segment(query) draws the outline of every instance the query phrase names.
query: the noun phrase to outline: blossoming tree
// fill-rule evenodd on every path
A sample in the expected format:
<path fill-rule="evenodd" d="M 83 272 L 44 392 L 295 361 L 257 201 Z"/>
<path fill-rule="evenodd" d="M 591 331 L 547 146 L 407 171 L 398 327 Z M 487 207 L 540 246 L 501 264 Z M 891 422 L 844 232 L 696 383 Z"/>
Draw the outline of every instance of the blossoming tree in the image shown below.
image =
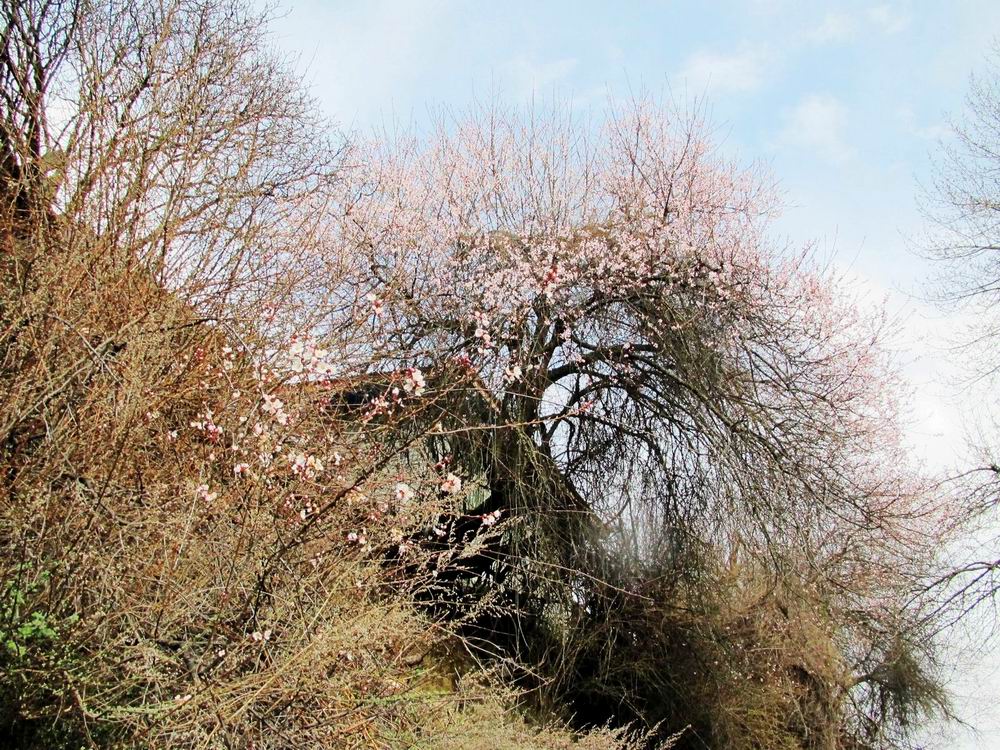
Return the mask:
<path fill-rule="evenodd" d="M 484 476 L 486 499 L 469 513 L 502 513 L 508 520 L 506 545 L 485 556 L 479 580 L 515 579 L 516 607 L 546 609 L 554 598 L 593 615 L 600 607 L 589 582 L 630 561 L 675 581 L 700 574 L 695 560 L 705 549 L 810 582 L 837 601 L 849 672 L 869 674 L 891 646 L 880 634 L 890 613 L 900 624 L 912 615 L 903 604 L 909 579 L 928 560 L 940 515 L 902 451 L 896 400 L 899 388 L 880 342 L 883 318 L 853 305 L 844 291 L 804 253 L 773 246 L 766 229 L 776 204 L 766 180 L 729 163 L 713 150 L 698 119 L 681 120 L 654 106 L 638 105 L 613 114 L 598 127 L 560 109 L 544 115 L 487 108 L 460 122 L 443 121 L 428 141 L 399 137 L 358 145 L 343 189 L 337 242 L 358 260 L 352 290 L 363 289 L 372 303 L 371 322 L 395 367 L 420 367 L 433 386 L 465 373 L 465 388 L 451 391 L 436 426 L 443 448 L 470 477 Z M 859 677 L 854 693 L 884 688 Z M 619 586 L 642 588 L 626 575 Z"/>
<path fill-rule="evenodd" d="M 698 121 L 679 122 L 653 107 L 632 107 L 594 128 L 564 112 L 528 117 L 494 108 L 424 139 L 384 139 L 340 151 L 286 67 L 270 53 L 261 14 L 222 0 L 17 0 L 0 5 L 0 403 L 5 502 L 0 510 L 0 666 L 5 674 L 0 734 L 91 745 L 135 741 L 187 748 L 283 741 L 329 748 L 380 725 L 398 742 L 395 720 L 417 703 L 405 684 L 408 641 L 440 642 L 405 599 L 412 592 L 482 651 L 512 660 L 586 722 L 694 727 L 687 741 L 717 747 L 884 746 L 937 697 L 922 660 L 921 602 L 908 596 L 934 545 L 939 516 L 899 447 L 892 374 L 879 347 L 879 319 L 856 311 L 805 255 L 772 249 L 765 233 L 773 202 L 766 184 L 715 155 Z"/>

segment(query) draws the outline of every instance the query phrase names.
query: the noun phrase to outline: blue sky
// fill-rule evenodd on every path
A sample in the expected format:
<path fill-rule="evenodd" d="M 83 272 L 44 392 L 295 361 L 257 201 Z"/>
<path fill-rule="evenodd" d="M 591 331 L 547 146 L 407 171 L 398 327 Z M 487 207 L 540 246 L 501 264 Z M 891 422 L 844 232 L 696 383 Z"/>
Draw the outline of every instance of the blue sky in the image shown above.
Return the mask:
<path fill-rule="evenodd" d="M 705 3 L 683 2 L 473 2 L 458 0 L 340 2 L 332 0 L 302 0 L 290 3 L 276 25 L 278 45 L 300 56 L 300 63 L 327 112 L 346 128 L 365 129 L 386 119 L 420 123 L 436 105 L 460 108 L 475 97 L 527 102 L 532 96 L 569 98 L 580 108 L 600 109 L 610 97 L 649 92 L 685 101 L 703 98 L 724 148 L 746 161 L 763 160 L 772 168 L 790 208 L 776 228 L 798 242 L 813 240 L 827 244 L 861 271 L 894 283 L 912 282 L 911 261 L 900 262 L 888 246 L 900 244 L 897 229 L 915 229 L 914 179 L 926 174 L 928 154 L 945 125 L 946 113 L 959 111 L 970 72 L 980 65 L 1000 27 L 1000 2 L 805 3 L 786 0 Z"/>
<path fill-rule="evenodd" d="M 283 0 L 274 28 L 277 48 L 293 57 L 326 112 L 346 130 L 367 130 L 387 121 L 420 127 L 442 105 L 460 111 L 476 98 L 520 103 L 556 97 L 598 114 L 611 98 L 650 94 L 685 103 L 701 98 L 723 150 L 744 163 L 763 161 L 778 184 L 787 209 L 774 226 L 775 242 L 815 243 L 822 257 L 853 277 L 860 294 L 887 299 L 890 310 L 901 322 L 894 345 L 913 393 L 907 435 L 921 461 L 940 469 L 954 465 L 976 397 L 969 391 L 955 392 L 953 362 L 946 349 L 963 322 L 942 314 L 914 297 L 930 269 L 911 250 L 927 226 L 917 209 L 918 185 L 932 176 L 931 158 L 952 117 L 960 119 L 970 74 L 984 68 L 985 58 L 1000 40 L 1000 0 L 812 2 L 789 0 L 745 0 L 741 2 L 473 2 L 469 0 Z M 1000 746 L 1000 717 L 988 709 L 1000 694 L 997 659 L 986 659 L 956 684 L 962 714 L 989 731 L 978 739 L 964 737 L 962 747 Z"/>

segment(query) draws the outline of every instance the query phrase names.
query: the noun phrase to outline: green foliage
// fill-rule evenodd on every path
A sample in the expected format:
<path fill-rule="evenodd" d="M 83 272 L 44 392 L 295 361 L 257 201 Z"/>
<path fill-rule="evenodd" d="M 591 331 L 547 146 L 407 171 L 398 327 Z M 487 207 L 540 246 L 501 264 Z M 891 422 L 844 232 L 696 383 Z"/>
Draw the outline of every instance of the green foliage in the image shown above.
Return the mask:
<path fill-rule="evenodd" d="M 78 613 L 48 609 L 53 572 L 59 569 L 59 560 L 43 567 L 27 561 L 2 571 L 0 605 L 0 669 L 6 678 L 0 693 L 0 737 L 23 748 L 73 748 L 93 746 L 94 736 L 72 711 L 54 721 L 46 720 L 47 707 L 71 705 L 77 690 L 75 684 L 84 669 L 84 655 L 73 639 L 73 628 L 79 621 Z M 109 735 L 95 729 L 97 738 L 110 739 Z"/>
<path fill-rule="evenodd" d="M 58 621 L 54 620 L 49 612 L 30 606 L 29 597 L 33 600 L 49 581 L 50 575 L 49 571 L 42 571 L 32 580 L 24 582 L 31 571 L 31 565 L 23 564 L 14 570 L 0 593 L 0 643 L 10 656 L 17 658 L 25 656 L 29 648 L 50 649 L 58 644 L 61 629 L 72 626 L 80 619 L 75 613 Z"/>

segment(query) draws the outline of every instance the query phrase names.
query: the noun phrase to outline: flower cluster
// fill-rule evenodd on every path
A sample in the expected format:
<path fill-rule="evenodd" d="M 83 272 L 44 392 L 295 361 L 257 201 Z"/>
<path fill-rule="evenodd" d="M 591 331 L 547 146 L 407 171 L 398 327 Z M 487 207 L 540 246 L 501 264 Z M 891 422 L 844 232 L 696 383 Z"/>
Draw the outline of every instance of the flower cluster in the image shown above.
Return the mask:
<path fill-rule="evenodd" d="M 455 494 L 461 491 L 462 485 L 462 480 L 456 474 L 449 472 L 446 477 L 442 482 L 440 486 L 440 491 L 446 494 Z"/>
<path fill-rule="evenodd" d="M 204 432 L 210 443 L 218 443 L 221 439 L 223 435 L 223 428 L 215 423 L 212 409 L 205 409 L 199 416 L 197 420 L 191 422 L 190 426 L 195 429 Z"/>
<path fill-rule="evenodd" d="M 315 341 L 308 337 L 296 335 L 291 340 L 284 355 L 284 363 L 290 373 L 296 376 L 307 375 L 323 377 L 331 377 L 335 371 L 333 364 L 329 361 L 329 353 L 316 345 Z"/>
<path fill-rule="evenodd" d="M 202 500 L 207 503 L 212 503 L 219 498 L 218 492 L 210 491 L 209 485 L 205 484 L 201 484 L 196 489 L 196 495 Z"/>
<path fill-rule="evenodd" d="M 289 457 L 292 472 L 297 475 L 307 479 L 313 479 L 324 470 L 324 465 L 321 459 L 312 455 L 306 455 L 301 452 Z"/>
<path fill-rule="evenodd" d="M 376 317 L 380 317 L 383 313 L 384 309 L 384 301 L 380 299 L 373 292 L 366 295 L 366 300 L 370 303 L 372 312 Z"/>
<path fill-rule="evenodd" d="M 289 415 L 285 412 L 283 401 L 275 396 L 265 393 L 262 398 L 262 410 L 278 424 L 284 426 L 288 424 L 289 420 Z"/>
<path fill-rule="evenodd" d="M 498 523 L 502 514 L 502 510 L 498 509 L 497 510 L 487 513 L 481 516 L 481 522 L 484 527 L 492 527 Z"/>
<path fill-rule="evenodd" d="M 415 396 L 420 396 L 424 393 L 426 386 L 426 382 L 423 374 L 421 370 L 417 368 L 408 368 L 404 371 L 403 388 L 406 393 Z"/>
<path fill-rule="evenodd" d="M 404 506 L 408 504 L 413 500 L 415 493 L 409 485 L 403 482 L 400 482 L 395 485 L 394 494 L 394 498 L 397 504 L 401 506 Z"/>

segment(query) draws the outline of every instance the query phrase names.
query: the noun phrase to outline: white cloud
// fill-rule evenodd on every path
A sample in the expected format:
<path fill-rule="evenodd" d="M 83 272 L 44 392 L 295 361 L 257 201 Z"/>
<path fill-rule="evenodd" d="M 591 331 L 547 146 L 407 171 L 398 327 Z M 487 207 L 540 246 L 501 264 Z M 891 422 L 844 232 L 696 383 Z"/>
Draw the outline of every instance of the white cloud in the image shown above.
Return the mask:
<path fill-rule="evenodd" d="M 915 135 L 920 139 L 936 143 L 940 141 L 946 141 L 954 132 L 951 126 L 946 123 L 940 122 L 918 127 L 914 131 Z"/>
<path fill-rule="evenodd" d="M 856 30 L 855 20 L 846 14 L 832 11 L 825 15 L 820 25 L 808 32 L 806 36 L 810 41 L 820 44 L 845 40 L 853 36 Z"/>
<path fill-rule="evenodd" d="M 513 93 L 523 97 L 536 93 L 544 93 L 569 76 L 577 66 L 577 60 L 573 58 L 567 58 L 543 62 L 537 62 L 522 55 L 509 61 L 506 65 L 506 76 L 513 86 Z"/>
<path fill-rule="evenodd" d="M 755 49 L 729 55 L 703 51 L 696 52 L 688 58 L 681 70 L 675 77 L 678 82 L 697 93 L 707 91 L 713 94 L 753 91 L 762 85 L 767 59 L 765 54 Z"/>
<path fill-rule="evenodd" d="M 910 17 L 888 4 L 880 4 L 869 7 L 859 14 L 851 14 L 840 11 L 828 11 L 819 24 L 804 33 L 805 39 L 814 44 L 823 44 L 846 41 L 867 30 L 889 35 L 903 31 L 910 24 Z"/>
<path fill-rule="evenodd" d="M 908 26 L 910 19 L 907 15 L 896 10 L 886 3 L 881 5 L 873 6 L 868 9 L 865 14 L 868 20 L 880 30 L 887 34 L 894 34 L 903 30 Z"/>
<path fill-rule="evenodd" d="M 780 13 L 787 13 L 790 7 L 794 7 L 795 0 L 749 0 L 748 4 L 748 8 L 759 14 L 766 15 L 772 15 Z"/>
<path fill-rule="evenodd" d="M 825 160 L 836 163 L 843 163 L 854 156 L 854 148 L 846 142 L 845 133 L 849 118 L 848 110 L 842 102 L 833 96 L 825 94 L 811 94 L 806 96 L 786 114 L 786 123 L 780 135 L 780 141 L 786 144 L 811 150 L 817 153 Z"/>
<path fill-rule="evenodd" d="M 922 140 L 936 142 L 947 139 L 953 132 L 952 127 L 945 122 L 937 122 L 926 124 L 919 123 L 915 114 L 911 108 L 903 106 L 897 109 L 896 114 L 904 128 L 915 137 Z"/>

